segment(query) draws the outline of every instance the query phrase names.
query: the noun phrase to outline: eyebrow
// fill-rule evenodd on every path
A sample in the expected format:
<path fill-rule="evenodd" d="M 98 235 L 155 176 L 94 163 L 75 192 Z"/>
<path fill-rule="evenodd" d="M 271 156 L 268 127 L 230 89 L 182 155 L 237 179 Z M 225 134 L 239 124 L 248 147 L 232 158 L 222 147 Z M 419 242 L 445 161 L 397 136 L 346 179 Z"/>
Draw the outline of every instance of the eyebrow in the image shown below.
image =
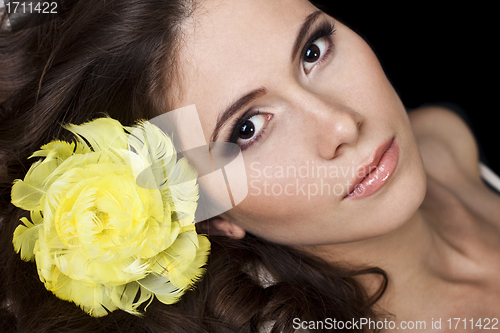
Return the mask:
<path fill-rule="evenodd" d="M 215 128 L 210 138 L 210 142 L 213 142 L 217 140 L 220 130 L 226 122 L 229 119 L 242 108 L 254 100 L 266 94 L 267 93 L 267 89 L 263 87 L 256 89 L 245 95 L 240 98 L 221 113 L 220 113 L 216 123 Z M 298 34 L 297 35 L 292 51 L 292 62 L 296 58 L 301 46 L 303 43 L 310 29 L 314 23 L 323 12 L 324 11 L 318 10 L 308 15 L 302 24 Z"/>
<path fill-rule="evenodd" d="M 318 18 L 323 12 L 324 11 L 319 10 L 314 12 L 307 16 L 302 25 L 297 36 L 295 43 L 292 50 L 292 59 L 291 57 L 292 63 L 296 58 L 298 53 L 302 44 L 303 44 L 304 40 L 308 34 L 308 33 L 310 29 Z"/>
<path fill-rule="evenodd" d="M 215 142 L 219 134 L 220 130 L 227 120 L 231 118 L 239 110 L 252 101 L 266 94 L 267 93 L 267 89 L 263 87 L 256 89 L 245 95 L 240 98 L 219 115 L 215 128 L 212 134 L 210 142 Z"/>

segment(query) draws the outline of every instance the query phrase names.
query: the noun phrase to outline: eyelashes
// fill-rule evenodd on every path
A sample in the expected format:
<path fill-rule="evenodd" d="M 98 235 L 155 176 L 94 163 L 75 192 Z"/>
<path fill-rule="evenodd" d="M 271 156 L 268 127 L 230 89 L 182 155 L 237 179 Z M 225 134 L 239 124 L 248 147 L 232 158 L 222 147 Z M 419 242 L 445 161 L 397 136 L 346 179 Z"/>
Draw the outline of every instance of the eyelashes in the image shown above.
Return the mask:
<path fill-rule="evenodd" d="M 315 31 L 309 39 L 302 50 L 302 54 L 304 54 L 308 46 L 310 46 L 315 41 L 321 38 L 326 37 L 330 37 L 335 34 L 336 31 L 335 26 L 333 22 L 325 21 L 323 21 L 316 29 Z"/>
<path fill-rule="evenodd" d="M 301 51 L 301 66 L 306 74 L 309 74 L 314 67 L 326 60 L 332 51 L 333 44 L 332 37 L 336 30 L 333 22 L 323 21 L 315 30 L 313 34 L 308 39 Z M 251 109 L 242 116 L 238 118 L 233 122 L 229 136 L 225 141 L 238 144 L 241 150 L 248 148 L 254 143 L 258 141 L 265 131 L 266 128 L 273 115 L 268 113 L 261 113 L 260 111 Z"/>
<path fill-rule="evenodd" d="M 333 22 L 323 21 L 316 30 L 313 34 L 308 40 L 301 52 L 301 61 L 305 64 L 304 69 L 307 75 L 309 74 L 313 67 L 320 63 L 324 61 L 332 51 L 333 42 L 332 37 L 335 33 L 336 30 Z"/>
<path fill-rule="evenodd" d="M 231 135 L 228 142 L 234 143 L 239 145 L 241 150 L 243 150 L 258 140 L 264 132 L 268 122 L 272 119 L 273 115 L 268 113 L 262 113 L 259 111 L 254 110 L 250 110 L 245 114 L 241 117 L 237 119 L 236 124 L 231 132 Z"/>

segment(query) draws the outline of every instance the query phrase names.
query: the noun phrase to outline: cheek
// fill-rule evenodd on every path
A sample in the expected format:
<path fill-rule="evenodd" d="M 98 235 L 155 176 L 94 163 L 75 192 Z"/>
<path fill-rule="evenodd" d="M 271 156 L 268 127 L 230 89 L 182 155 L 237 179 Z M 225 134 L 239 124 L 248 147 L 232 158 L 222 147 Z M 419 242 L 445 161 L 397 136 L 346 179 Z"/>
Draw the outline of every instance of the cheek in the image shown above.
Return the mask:
<path fill-rule="evenodd" d="M 317 194 L 318 190 L 315 179 L 311 179 L 311 176 L 306 173 L 311 172 L 305 167 L 286 166 L 288 167 L 265 167 L 259 177 L 255 177 L 250 176 L 248 180 L 249 186 L 249 192 L 247 197 L 242 204 L 242 209 L 246 210 L 253 207 L 253 215 L 263 218 L 273 220 L 284 218 L 288 219 L 293 218 L 299 218 L 309 210 L 308 206 L 314 201 L 318 201 Z"/>
<path fill-rule="evenodd" d="M 231 221 L 241 226 L 249 232 L 269 240 L 284 243 L 297 243 L 310 233 L 312 229 L 320 228 L 323 223 L 331 224 L 335 211 L 339 210 L 340 202 L 350 184 L 343 184 L 344 179 L 340 175 L 339 171 L 331 166 L 319 165 L 312 160 L 299 165 L 273 166 L 264 166 L 257 162 L 252 163 L 247 173 L 248 181 L 248 196 L 235 208 L 229 212 Z"/>
<path fill-rule="evenodd" d="M 313 212 L 310 208 L 312 202 L 316 203 L 316 208 L 324 211 L 320 204 L 312 200 L 308 202 L 307 197 L 301 194 L 297 195 L 296 190 L 296 186 L 291 182 L 280 182 L 266 181 L 266 183 L 259 183 L 258 180 L 252 180 L 249 190 L 249 194 L 245 200 L 239 205 L 229 212 L 232 222 L 241 226 L 248 232 L 268 240 L 284 244 L 288 243 L 293 244 L 300 242 L 301 236 L 310 231 L 305 225 L 311 220 Z"/>

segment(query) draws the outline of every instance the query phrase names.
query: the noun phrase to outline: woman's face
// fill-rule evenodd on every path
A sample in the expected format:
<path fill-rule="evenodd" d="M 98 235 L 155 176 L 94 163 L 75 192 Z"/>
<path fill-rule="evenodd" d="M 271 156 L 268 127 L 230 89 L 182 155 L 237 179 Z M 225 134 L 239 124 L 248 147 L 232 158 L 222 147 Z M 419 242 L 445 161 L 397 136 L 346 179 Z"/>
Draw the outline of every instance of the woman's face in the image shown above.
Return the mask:
<path fill-rule="evenodd" d="M 425 177 L 420 157 L 405 109 L 385 75 L 375 55 L 363 39 L 341 23 L 322 13 L 306 0 L 210 0 L 201 2 L 184 32 L 182 49 L 179 55 L 181 93 L 175 107 L 196 104 L 206 141 L 227 141 L 237 143 L 242 149 L 248 181 L 248 195 L 238 206 L 220 216 L 251 233 L 275 242 L 292 245 L 317 245 L 350 242 L 385 234 L 399 227 L 411 217 L 419 206 L 425 193 Z M 238 106 L 213 135 L 219 121 L 225 118 L 222 114 L 238 101 Z M 354 185 L 373 169 L 372 173 L 351 196 Z"/>

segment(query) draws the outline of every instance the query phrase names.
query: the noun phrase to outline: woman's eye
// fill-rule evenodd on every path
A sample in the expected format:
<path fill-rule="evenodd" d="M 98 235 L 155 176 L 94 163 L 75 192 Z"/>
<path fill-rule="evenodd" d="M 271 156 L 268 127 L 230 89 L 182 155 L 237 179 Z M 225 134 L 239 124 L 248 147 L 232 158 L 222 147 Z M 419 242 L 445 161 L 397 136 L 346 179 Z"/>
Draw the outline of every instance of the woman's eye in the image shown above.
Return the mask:
<path fill-rule="evenodd" d="M 241 126 L 238 133 L 236 143 L 240 144 L 248 141 L 252 139 L 257 134 L 261 131 L 266 122 L 266 115 L 262 114 L 256 114 L 245 121 Z"/>
<path fill-rule="evenodd" d="M 307 47 L 303 55 L 303 64 L 307 74 L 322 57 L 326 53 L 328 45 L 326 37 L 321 37 L 316 40 Z"/>

